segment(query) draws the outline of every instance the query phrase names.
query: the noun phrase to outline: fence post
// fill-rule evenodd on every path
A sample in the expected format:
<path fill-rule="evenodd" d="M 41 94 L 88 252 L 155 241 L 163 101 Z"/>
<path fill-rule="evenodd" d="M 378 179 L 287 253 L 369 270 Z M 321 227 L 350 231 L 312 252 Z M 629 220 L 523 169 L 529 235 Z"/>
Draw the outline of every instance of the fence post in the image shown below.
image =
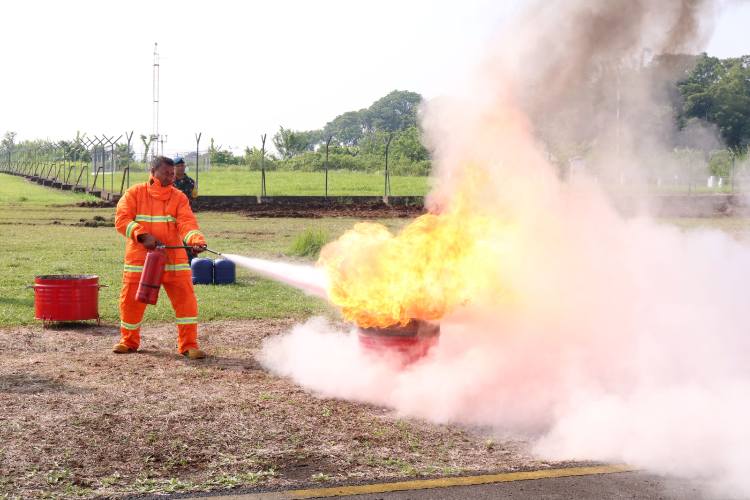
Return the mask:
<path fill-rule="evenodd" d="M 196 192 L 200 193 L 199 192 L 199 146 L 202 134 L 201 132 L 195 134 L 196 142 L 196 163 L 195 182 L 195 186 Z"/>
<path fill-rule="evenodd" d="M 325 194 L 326 200 L 328 197 L 328 166 L 329 150 L 329 146 L 333 136 L 329 136 L 326 141 L 325 158 L 325 162 L 324 166 L 325 170 Z"/>
<path fill-rule="evenodd" d="M 261 137 L 262 142 L 261 155 L 261 197 L 267 197 L 266 188 L 265 165 L 265 145 L 267 134 L 263 134 Z"/>
<path fill-rule="evenodd" d="M 127 176 L 127 188 L 129 188 L 129 177 L 131 157 L 131 143 L 134 132 L 133 130 L 129 133 L 125 133 L 127 141 L 126 161 L 126 165 L 123 171 L 123 176 L 121 182 L 120 195 L 122 196 Z"/>
<path fill-rule="evenodd" d="M 386 143 L 385 152 L 385 167 L 384 184 L 385 182 L 384 189 L 384 198 L 387 199 L 390 193 L 390 179 L 388 166 L 389 148 L 391 142 L 394 134 L 390 132 L 387 139 Z"/>

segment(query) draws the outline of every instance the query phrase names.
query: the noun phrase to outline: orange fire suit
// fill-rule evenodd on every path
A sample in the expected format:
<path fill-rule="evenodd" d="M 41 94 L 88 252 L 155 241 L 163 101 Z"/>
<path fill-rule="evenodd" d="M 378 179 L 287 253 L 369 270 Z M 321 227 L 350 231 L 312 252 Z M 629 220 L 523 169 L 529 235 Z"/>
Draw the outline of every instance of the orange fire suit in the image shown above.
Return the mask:
<path fill-rule="evenodd" d="M 206 243 L 185 195 L 172 186 L 162 186 L 158 179 L 152 176 L 148 182 L 136 185 L 127 190 L 116 206 L 115 227 L 127 239 L 126 246 L 122 287 L 120 296 L 121 342 L 136 350 L 140 343 L 140 327 L 146 306 L 135 298 L 147 250 L 138 240 L 140 234 L 151 234 L 161 243 L 168 246 L 187 245 L 205 245 Z M 163 279 L 163 285 L 174 309 L 178 328 L 178 352 L 183 353 L 190 349 L 197 349 L 197 302 L 192 283 L 192 275 L 184 249 L 167 249 L 167 263 Z"/>

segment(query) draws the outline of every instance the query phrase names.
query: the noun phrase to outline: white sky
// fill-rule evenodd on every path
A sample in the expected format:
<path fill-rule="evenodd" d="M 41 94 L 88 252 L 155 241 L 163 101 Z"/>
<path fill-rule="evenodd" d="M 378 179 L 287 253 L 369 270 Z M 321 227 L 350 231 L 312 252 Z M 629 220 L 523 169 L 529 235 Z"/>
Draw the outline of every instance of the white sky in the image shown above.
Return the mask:
<path fill-rule="evenodd" d="M 51 2 L 12 0 L 3 2 L 0 44 L 4 49 L 0 65 L 0 134 L 14 129 L 21 139 L 47 137 L 53 139 L 72 138 L 77 130 L 91 134 L 117 135 L 135 129 L 136 151 L 141 151 L 138 135 L 151 132 L 151 92 L 153 43 L 158 42 L 161 55 L 161 132 L 167 135 L 165 153 L 194 149 L 194 132 L 203 132 L 202 150 L 210 138 L 238 152 L 247 145 L 258 145 L 265 131 L 270 139 L 280 125 L 296 129 L 319 128 L 340 113 L 365 107 L 393 89 L 417 91 L 428 98 L 450 92 L 481 58 L 485 44 L 522 0 L 381 0 L 149 1 L 68 1 Z M 707 52 L 722 57 L 750 54 L 750 3 L 746 2 L 726 8 L 718 22 Z"/>

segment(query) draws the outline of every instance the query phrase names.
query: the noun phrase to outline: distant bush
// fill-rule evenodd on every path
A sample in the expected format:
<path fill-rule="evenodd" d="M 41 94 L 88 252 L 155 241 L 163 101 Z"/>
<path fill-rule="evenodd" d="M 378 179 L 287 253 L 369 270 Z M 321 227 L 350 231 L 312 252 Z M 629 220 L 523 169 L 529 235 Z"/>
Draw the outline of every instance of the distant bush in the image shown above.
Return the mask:
<path fill-rule="evenodd" d="M 317 229 L 308 229 L 299 235 L 298 235 L 289 250 L 287 254 L 303 257 L 312 257 L 317 258 L 323 246 L 330 241 L 330 236 L 325 230 Z"/>
<path fill-rule="evenodd" d="M 378 151 L 357 153 L 347 148 L 337 147 L 330 150 L 328 158 L 328 167 L 330 171 L 343 170 L 355 172 L 378 173 L 384 171 L 385 163 L 383 153 Z M 284 171 L 323 172 L 326 167 L 325 153 L 321 148 L 316 151 L 306 151 L 284 159 L 280 159 L 267 155 L 264 162 L 266 171 Z M 389 157 L 389 169 L 393 175 L 414 176 L 426 176 L 430 174 L 431 164 L 429 160 L 398 153 L 396 147 Z M 246 170 L 257 171 L 261 170 L 261 155 L 257 149 L 248 149 L 244 157 L 235 157 L 232 163 L 212 163 L 212 168 L 216 167 L 228 170 Z"/>
<path fill-rule="evenodd" d="M 371 173 L 382 172 L 385 166 L 384 157 L 371 154 L 361 154 L 356 156 L 345 153 L 331 153 L 328 159 L 328 169 Z M 303 153 L 287 159 L 275 161 L 274 167 L 278 170 L 287 171 L 321 172 L 325 170 L 325 154 L 320 151 Z M 412 161 L 404 157 L 392 156 L 389 160 L 389 169 L 393 175 L 416 176 L 424 176 L 429 175 L 431 166 L 429 160 Z"/>
<path fill-rule="evenodd" d="M 730 152 L 726 150 L 713 151 L 709 163 L 709 170 L 710 174 L 720 177 L 727 177 L 730 175 L 732 167 L 732 157 Z"/>
<path fill-rule="evenodd" d="M 420 160 L 422 161 L 404 162 L 400 162 L 390 166 L 392 174 L 402 176 L 426 176 L 430 174 L 431 166 L 430 162 L 427 160 Z"/>

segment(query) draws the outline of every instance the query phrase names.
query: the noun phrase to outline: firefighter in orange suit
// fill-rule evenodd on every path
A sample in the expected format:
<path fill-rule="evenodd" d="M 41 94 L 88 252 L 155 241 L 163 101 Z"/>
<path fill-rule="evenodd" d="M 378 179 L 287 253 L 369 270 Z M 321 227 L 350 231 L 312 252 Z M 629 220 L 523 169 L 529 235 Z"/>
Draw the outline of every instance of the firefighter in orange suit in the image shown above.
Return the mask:
<path fill-rule="evenodd" d="M 200 253 L 206 248 L 206 242 L 199 228 L 186 196 L 172 185 L 176 176 L 172 159 L 159 156 L 152 161 L 150 179 L 145 183 L 136 185 L 127 190 L 116 206 L 115 228 L 127 239 L 123 277 L 123 284 L 120 296 L 121 340 L 112 350 L 119 354 L 135 352 L 140 345 L 140 326 L 147 305 L 136 300 L 136 294 L 147 251 L 161 244 L 168 246 L 188 245 L 192 247 L 193 252 Z M 206 354 L 199 349 L 197 341 L 197 303 L 192 284 L 192 275 L 184 249 L 167 249 L 167 263 L 163 278 L 163 285 L 175 312 L 178 331 L 178 351 L 191 359 L 205 358 Z"/>

